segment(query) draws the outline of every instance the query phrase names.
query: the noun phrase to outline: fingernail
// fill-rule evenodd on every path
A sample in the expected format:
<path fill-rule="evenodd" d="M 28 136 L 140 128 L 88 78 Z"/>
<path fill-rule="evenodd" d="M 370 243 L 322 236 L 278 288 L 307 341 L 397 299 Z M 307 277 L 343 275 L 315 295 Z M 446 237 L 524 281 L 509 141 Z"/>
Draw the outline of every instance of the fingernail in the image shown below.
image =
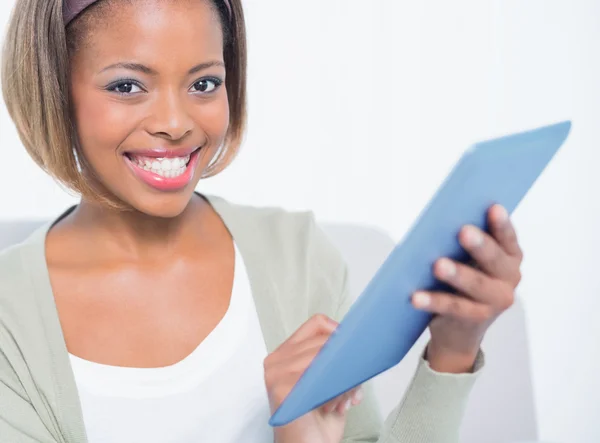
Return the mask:
<path fill-rule="evenodd" d="M 499 205 L 497 211 L 497 222 L 502 225 L 506 223 L 508 221 L 509 217 L 507 210 L 502 206 Z"/>
<path fill-rule="evenodd" d="M 353 398 L 353 403 L 354 405 L 358 405 L 362 400 L 364 396 L 363 390 L 362 389 L 358 389 L 354 395 Z"/>
<path fill-rule="evenodd" d="M 455 276 L 457 271 L 456 267 L 452 261 L 444 258 L 445 259 L 440 259 L 438 265 L 438 270 L 440 274 L 440 277 L 445 278 L 450 278 Z"/>
<path fill-rule="evenodd" d="M 478 229 L 474 227 L 468 226 L 465 232 L 466 239 L 465 240 L 467 247 L 477 248 L 483 244 L 483 237 Z"/>
<path fill-rule="evenodd" d="M 344 407 L 345 411 L 347 411 L 351 408 L 352 404 L 352 401 L 349 399 L 348 399 L 345 404 Z"/>
<path fill-rule="evenodd" d="M 423 308 L 429 306 L 431 302 L 431 298 L 430 298 L 429 294 L 428 294 L 424 292 L 418 292 L 413 295 L 413 300 L 416 306 L 419 307 Z"/>

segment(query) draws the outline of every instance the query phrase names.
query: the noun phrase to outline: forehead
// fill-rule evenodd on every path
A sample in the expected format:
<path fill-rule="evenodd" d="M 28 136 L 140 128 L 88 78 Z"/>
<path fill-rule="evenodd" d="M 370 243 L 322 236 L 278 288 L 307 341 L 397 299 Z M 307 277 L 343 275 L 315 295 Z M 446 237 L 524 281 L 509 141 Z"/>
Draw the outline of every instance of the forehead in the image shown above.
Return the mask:
<path fill-rule="evenodd" d="M 88 65 L 102 65 L 120 60 L 133 60 L 144 63 L 164 64 L 190 61 L 196 63 L 206 58 L 221 60 L 223 49 L 223 36 L 218 13 L 209 0 L 109 0 L 94 13 L 86 27 L 85 42 L 81 51 L 77 51 L 76 58 L 84 59 Z"/>

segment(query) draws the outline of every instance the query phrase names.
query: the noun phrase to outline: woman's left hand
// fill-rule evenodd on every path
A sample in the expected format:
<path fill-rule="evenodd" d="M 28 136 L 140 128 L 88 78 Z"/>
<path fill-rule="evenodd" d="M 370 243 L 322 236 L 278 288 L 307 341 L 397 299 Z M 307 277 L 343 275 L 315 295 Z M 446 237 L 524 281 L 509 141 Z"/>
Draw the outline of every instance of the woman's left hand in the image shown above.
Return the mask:
<path fill-rule="evenodd" d="M 412 301 L 416 308 L 436 314 L 429 326 L 431 333 L 431 340 L 427 348 L 426 357 L 432 369 L 439 372 L 454 373 L 471 372 L 483 338 L 486 331 L 496 318 L 513 304 L 515 290 L 521 279 L 520 267 L 523 255 L 513 226 L 505 209 L 495 204 L 488 213 L 490 235 L 473 226 L 464 226 L 459 235 L 459 240 L 464 249 L 472 256 L 475 266 L 470 266 L 442 258 L 434 264 L 434 274 L 437 279 L 455 288 L 458 294 L 420 291 L 414 294 Z"/>

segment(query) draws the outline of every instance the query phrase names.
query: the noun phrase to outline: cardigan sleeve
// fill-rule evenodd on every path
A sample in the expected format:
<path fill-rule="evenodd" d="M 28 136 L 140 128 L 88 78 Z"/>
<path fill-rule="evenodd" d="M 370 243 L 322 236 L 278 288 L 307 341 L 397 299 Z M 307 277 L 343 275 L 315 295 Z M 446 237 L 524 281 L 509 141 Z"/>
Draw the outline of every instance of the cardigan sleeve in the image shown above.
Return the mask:
<path fill-rule="evenodd" d="M 41 374 L 49 369 L 43 358 L 39 358 L 36 351 L 45 345 L 40 340 L 37 330 L 30 326 L 38 326 L 39 318 L 34 314 L 37 308 L 24 285 L 29 282 L 22 272 L 22 256 L 25 252 L 22 246 L 16 246 L 0 252 L 0 443 L 65 443 L 58 431 L 58 424 L 51 416 L 50 410 L 54 407 L 55 398 L 51 395 L 45 395 L 36 385 L 38 368 Z M 27 356 L 31 356 L 40 365 L 34 369 L 28 365 Z M 29 265 L 29 260 L 23 261 Z"/>
<path fill-rule="evenodd" d="M 20 382 L 16 373 L 9 362 L 2 348 L 0 348 L 0 441 L 14 443 L 57 443 L 43 423 L 39 415 L 30 402 Z M 0 333 L 4 332 L 0 329 Z"/>
<path fill-rule="evenodd" d="M 458 374 L 447 374 L 434 371 L 422 355 L 412 380 L 403 398 L 398 398 L 398 404 L 385 420 L 382 420 L 373 386 L 368 382 L 363 385 L 364 397 L 361 404 L 349 410 L 343 443 L 458 443 L 461 423 L 471 390 L 484 364 L 484 356 L 480 351 L 472 373 Z M 350 295 L 348 269 L 343 258 L 320 228 L 313 226 L 312 248 L 314 253 L 318 254 L 315 258 L 322 270 L 327 270 L 331 279 L 328 287 L 335 292 L 332 295 L 336 301 L 330 314 L 335 320 L 341 321 L 355 299 Z"/>

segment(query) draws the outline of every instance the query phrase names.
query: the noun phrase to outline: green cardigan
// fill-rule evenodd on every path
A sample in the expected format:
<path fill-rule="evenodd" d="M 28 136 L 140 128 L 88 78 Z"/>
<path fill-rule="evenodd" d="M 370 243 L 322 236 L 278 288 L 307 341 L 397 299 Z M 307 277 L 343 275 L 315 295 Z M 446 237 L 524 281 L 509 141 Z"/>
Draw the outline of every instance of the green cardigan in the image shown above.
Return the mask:
<path fill-rule="evenodd" d="M 23 242 L 0 253 L 0 443 L 86 443 L 86 436 L 78 395 L 52 292 L 45 256 L 45 237 L 52 223 L 48 223 Z M 293 213 L 274 208 L 258 208 L 235 205 L 220 198 L 207 196 L 208 200 L 227 226 L 239 248 L 247 267 L 250 282 L 267 348 L 271 352 L 314 313 L 323 313 L 340 320 L 351 304 L 347 289 L 346 267 L 341 256 L 318 227 L 312 213 Z M 404 398 L 398 400 L 398 406 L 383 423 L 380 418 L 373 391 L 367 382 L 364 402 L 349 412 L 344 442 L 427 443 L 454 443 L 459 441 L 459 429 L 469 393 L 484 361 L 480 354 L 473 374 L 454 375 L 435 373 L 422 358 Z"/>

